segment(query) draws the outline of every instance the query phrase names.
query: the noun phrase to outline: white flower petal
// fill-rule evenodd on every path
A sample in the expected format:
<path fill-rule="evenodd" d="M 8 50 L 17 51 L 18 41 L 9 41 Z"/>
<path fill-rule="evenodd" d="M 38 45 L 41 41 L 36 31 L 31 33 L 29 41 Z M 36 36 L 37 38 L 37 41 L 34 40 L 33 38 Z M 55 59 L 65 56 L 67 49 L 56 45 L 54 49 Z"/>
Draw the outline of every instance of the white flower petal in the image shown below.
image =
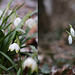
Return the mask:
<path fill-rule="evenodd" d="M 72 28 L 70 28 L 70 32 L 72 36 L 75 36 L 74 33 L 74 29 Z"/>
<path fill-rule="evenodd" d="M 31 68 L 32 72 L 34 72 L 35 71 L 37 67 L 37 63 L 36 62 L 33 58 L 30 57 L 28 58 L 24 61 L 22 66 L 23 70 L 27 67 L 30 68 Z"/>
<path fill-rule="evenodd" d="M 36 25 L 36 23 L 34 19 L 30 18 L 31 19 L 26 20 L 25 25 L 31 28 Z"/>
<path fill-rule="evenodd" d="M 18 44 L 16 43 L 11 44 L 9 47 L 10 52 L 11 51 L 15 50 L 17 54 L 19 52 L 20 48 Z"/>
<path fill-rule="evenodd" d="M 69 35 L 68 40 L 69 44 L 72 44 L 72 37 L 73 36 Z"/>
<path fill-rule="evenodd" d="M 17 18 L 14 20 L 14 24 L 16 28 L 21 21 L 21 18 Z"/>

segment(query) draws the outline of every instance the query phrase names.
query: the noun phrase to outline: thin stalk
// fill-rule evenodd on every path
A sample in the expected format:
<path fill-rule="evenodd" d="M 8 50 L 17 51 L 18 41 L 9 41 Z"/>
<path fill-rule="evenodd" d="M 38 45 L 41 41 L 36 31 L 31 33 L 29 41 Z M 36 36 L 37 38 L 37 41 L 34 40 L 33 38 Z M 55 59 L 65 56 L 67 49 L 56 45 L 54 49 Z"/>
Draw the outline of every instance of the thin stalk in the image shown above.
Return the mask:
<path fill-rule="evenodd" d="M 19 50 L 19 55 L 20 63 L 21 71 L 21 75 L 23 75 L 22 68 L 22 66 L 21 55 Z"/>
<path fill-rule="evenodd" d="M 29 69 L 28 74 L 29 75 L 31 75 L 31 69 Z"/>

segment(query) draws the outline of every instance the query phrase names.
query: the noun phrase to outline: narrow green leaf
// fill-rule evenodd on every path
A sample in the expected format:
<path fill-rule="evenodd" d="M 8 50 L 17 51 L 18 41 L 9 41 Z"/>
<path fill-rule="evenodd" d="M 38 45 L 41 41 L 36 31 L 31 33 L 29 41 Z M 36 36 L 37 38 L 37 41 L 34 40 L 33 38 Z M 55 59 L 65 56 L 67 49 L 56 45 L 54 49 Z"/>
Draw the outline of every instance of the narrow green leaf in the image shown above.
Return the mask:
<path fill-rule="evenodd" d="M 25 3 L 25 1 L 23 4 L 19 6 L 16 10 L 20 9 Z"/>
<path fill-rule="evenodd" d="M 33 14 L 38 13 L 38 10 L 36 10 L 30 14 L 30 16 L 35 15 Z"/>
<path fill-rule="evenodd" d="M 21 69 L 20 67 L 17 73 L 17 75 L 20 75 L 21 71 Z"/>
<path fill-rule="evenodd" d="M 22 29 L 18 28 L 17 27 L 16 31 L 20 31 L 24 33 L 26 32 Z"/>
<path fill-rule="evenodd" d="M 24 40 L 26 41 L 21 42 L 21 45 L 25 43 L 38 34 L 37 33 L 33 34 L 33 35 L 26 39 Z"/>
<path fill-rule="evenodd" d="M 0 54 L 1 54 L 11 62 L 17 71 L 17 68 L 15 64 L 11 58 L 7 55 L 1 51 L 0 50 Z"/>
<path fill-rule="evenodd" d="M 12 72 L 8 71 L 6 67 L 1 64 L 0 63 L 0 68 L 1 68 L 9 73 L 11 74 L 9 75 L 13 75 Z"/>
<path fill-rule="evenodd" d="M 35 47 L 31 45 L 28 46 L 31 47 L 34 53 L 34 54 L 38 56 L 38 54 Z"/>
<path fill-rule="evenodd" d="M 12 22 L 8 24 L 4 29 L 5 31 L 12 23 Z"/>

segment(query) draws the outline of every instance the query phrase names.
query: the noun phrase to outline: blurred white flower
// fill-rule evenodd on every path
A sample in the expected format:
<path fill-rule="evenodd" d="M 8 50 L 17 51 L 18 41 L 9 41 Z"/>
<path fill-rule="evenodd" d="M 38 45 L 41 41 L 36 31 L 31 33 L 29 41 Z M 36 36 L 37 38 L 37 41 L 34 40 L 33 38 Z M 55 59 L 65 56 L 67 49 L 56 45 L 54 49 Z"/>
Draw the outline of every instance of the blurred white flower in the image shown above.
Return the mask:
<path fill-rule="evenodd" d="M 22 67 L 23 71 L 26 67 L 31 68 L 31 72 L 34 73 L 32 72 L 37 71 L 37 64 L 35 60 L 33 58 L 29 57 L 23 62 Z"/>
<path fill-rule="evenodd" d="M 52 70 L 52 75 L 53 75 L 59 70 L 55 70 L 55 67 L 53 65 L 51 72 Z"/>
<path fill-rule="evenodd" d="M 20 48 L 18 44 L 16 43 L 14 43 L 10 45 L 9 48 L 10 51 L 14 51 L 15 50 L 17 54 L 19 52 Z"/>
<path fill-rule="evenodd" d="M 75 36 L 74 31 L 74 30 L 71 26 L 70 31 L 71 35 L 74 37 Z"/>
<path fill-rule="evenodd" d="M 14 26 L 15 24 L 16 28 L 21 21 L 21 17 L 20 19 L 19 17 L 14 20 Z"/>
<path fill-rule="evenodd" d="M 75 74 L 75 68 L 72 69 L 73 74 Z"/>
<path fill-rule="evenodd" d="M 2 15 L 3 11 L 1 9 L 0 12 L 0 17 Z"/>
<path fill-rule="evenodd" d="M 38 44 L 38 37 L 36 37 L 36 41 Z"/>
<path fill-rule="evenodd" d="M 72 44 L 72 37 L 73 36 L 69 35 L 68 40 L 69 44 Z"/>
<path fill-rule="evenodd" d="M 30 18 L 31 19 L 26 20 L 25 25 L 29 27 L 29 28 L 33 28 L 31 27 L 36 26 L 36 23 L 34 19 Z"/>

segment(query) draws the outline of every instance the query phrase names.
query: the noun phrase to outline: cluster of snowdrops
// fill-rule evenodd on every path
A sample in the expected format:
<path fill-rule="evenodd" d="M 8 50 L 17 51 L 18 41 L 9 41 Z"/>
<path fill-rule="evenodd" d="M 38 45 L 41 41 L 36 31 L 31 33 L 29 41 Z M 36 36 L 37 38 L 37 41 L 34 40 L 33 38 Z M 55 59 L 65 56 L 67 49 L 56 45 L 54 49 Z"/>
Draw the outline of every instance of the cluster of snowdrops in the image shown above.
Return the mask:
<path fill-rule="evenodd" d="M 70 32 L 66 31 L 69 35 L 68 38 L 69 45 L 70 43 L 71 45 L 75 36 L 75 31 L 73 27 L 71 27 L 73 26 L 69 24 L 70 26 Z"/>
<path fill-rule="evenodd" d="M 34 72 L 38 72 L 38 68 L 37 63 L 38 61 L 37 56 L 37 52 L 35 47 L 30 45 L 28 46 L 25 44 L 25 43 L 35 36 L 37 36 L 37 33 L 36 33 L 32 35 L 28 35 L 28 33 L 30 30 L 31 29 L 37 25 L 37 22 L 32 18 L 30 17 L 36 12 L 30 12 L 26 15 L 25 15 L 23 19 L 20 18 L 16 12 L 17 10 L 21 8 L 24 4 L 24 3 L 19 7 L 15 7 L 11 10 L 10 6 L 12 2 L 12 0 L 8 3 L 8 4 L 6 8 L 4 8 L 6 9 L 2 11 L 1 9 L 0 12 L 0 55 L 1 53 L 0 58 L 0 62 L 1 60 L 0 65 L 1 70 L 0 68 L 0 73 L 1 75 L 3 70 L 4 70 L 8 72 L 9 74 L 13 74 L 11 71 L 13 68 L 16 69 L 16 75 L 23 75 L 23 69 L 24 71 L 27 66 L 29 69 L 28 74 L 30 75 Z M 21 49 L 26 47 L 30 47 L 33 49 L 33 54 L 27 54 L 30 56 L 26 58 L 26 56 L 23 61 L 21 58 Z M 18 63 L 17 65 L 13 60 L 13 56 L 18 53 L 19 55 L 20 66 L 21 67 L 17 68 Z M 13 65 L 9 65 L 8 63 L 9 62 Z M 4 62 L 6 59 L 6 64 L 4 64 Z M 6 68 L 6 66 L 7 64 L 9 68 Z"/>

